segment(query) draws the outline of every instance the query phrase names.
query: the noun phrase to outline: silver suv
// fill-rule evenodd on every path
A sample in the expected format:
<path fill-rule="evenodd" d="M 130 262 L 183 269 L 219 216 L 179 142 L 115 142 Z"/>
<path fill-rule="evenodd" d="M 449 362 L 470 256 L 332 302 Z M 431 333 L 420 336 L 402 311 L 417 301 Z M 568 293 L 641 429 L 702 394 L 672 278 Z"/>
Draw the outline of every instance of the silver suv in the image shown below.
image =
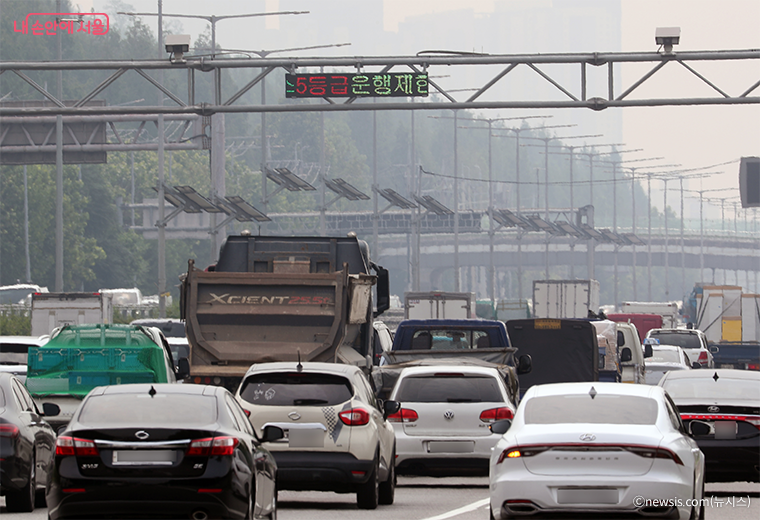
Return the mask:
<path fill-rule="evenodd" d="M 692 362 L 697 361 L 702 368 L 714 368 L 714 362 L 712 354 L 709 349 L 706 335 L 702 331 L 695 329 L 685 329 L 663 328 L 661 329 L 651 329 L 647 334 L 647 338 L 655 338 L 663 345 L 672 345 L 681 347 Z"/>

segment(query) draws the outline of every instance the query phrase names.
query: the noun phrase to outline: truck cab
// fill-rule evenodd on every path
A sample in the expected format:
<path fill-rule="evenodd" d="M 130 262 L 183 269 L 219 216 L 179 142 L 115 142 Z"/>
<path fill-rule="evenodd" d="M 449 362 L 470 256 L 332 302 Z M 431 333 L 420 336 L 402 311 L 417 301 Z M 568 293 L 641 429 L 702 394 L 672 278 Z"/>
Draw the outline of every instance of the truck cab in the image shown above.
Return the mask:
<path fill-rule="evenodd" d="M 618 322 L 616 325 L 617 331 L 617 346 L 620 357 L 621 374 L 621 382 L 627 383 L 640 384 L 645 383 L 645 353 L 642 346 L 636 326 L 632 323 L 622 323 Z"/>

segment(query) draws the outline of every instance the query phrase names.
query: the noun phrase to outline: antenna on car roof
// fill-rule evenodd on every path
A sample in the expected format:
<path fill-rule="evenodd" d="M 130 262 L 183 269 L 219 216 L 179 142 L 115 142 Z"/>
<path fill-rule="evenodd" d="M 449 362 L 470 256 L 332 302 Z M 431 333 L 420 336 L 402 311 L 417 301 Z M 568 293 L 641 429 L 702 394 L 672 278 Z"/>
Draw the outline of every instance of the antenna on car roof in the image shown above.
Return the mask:
<path fill-rule="evenodd" d="M 590 390 L 589 394 L 593 400 L 597 394 L 597 392 L 593 386 L 592 386 Z"/>
<path fill-rule="evenodd" d="M 152 399 L 156 394 L 157 392 L 153 386 L 152 384 L 151 387 L 148 393 L 151 397 Z"/>
<path fill-rule="evenodd" d="M 297 363 L 296 369 L 298 373 L 301 373 L 303 369 L 303 365 L 301 363 L 301 358 L 300 347 L 297 351 L 298 361 L 298 365 Z"/>

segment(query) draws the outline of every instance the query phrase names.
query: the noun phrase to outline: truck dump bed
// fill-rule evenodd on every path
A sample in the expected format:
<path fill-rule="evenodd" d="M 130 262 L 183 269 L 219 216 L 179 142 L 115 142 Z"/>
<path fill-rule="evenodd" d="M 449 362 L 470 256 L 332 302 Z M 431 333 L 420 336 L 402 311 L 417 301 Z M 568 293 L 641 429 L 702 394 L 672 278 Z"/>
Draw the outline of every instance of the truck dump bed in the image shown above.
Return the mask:
<path fill-rule="evenodd" d="M 297 360 L 299 355 L 302 361 L 340 361 L 363 365 L 371 346 L 372 300 L 372 288 L 378 278 L 370 273 L 370 267 L 385 271 L 369 263 L 367 248 L 354 237 L 272 237 L 230 236 L 222 247 L 219 260 L 213 271 L 200 271 L 190 262 L 182 287 L 182 309 L 191 350 L 190 367 L 192 376 L 242 376 L 252 363 Z"/>

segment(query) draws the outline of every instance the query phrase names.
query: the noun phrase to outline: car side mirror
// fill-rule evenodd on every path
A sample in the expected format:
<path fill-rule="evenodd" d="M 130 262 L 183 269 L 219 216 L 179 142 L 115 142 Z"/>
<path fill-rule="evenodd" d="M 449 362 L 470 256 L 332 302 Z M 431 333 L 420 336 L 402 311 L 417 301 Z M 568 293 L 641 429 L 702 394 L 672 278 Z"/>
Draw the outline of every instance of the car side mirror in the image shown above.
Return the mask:
<path fill-rule="evenodd" d="M 689 425 L 688 429 L 691 436 L 704 436 L 710 434 L 710 428 L 708 424 L 701 422 L 692 420 Z"/>
<path fill-rule="evenodd" d="M 271 425 L 268 425 L 264 427 L 263 435 L 261 437 L 261 442 L 273 442 L 284 438 L 285 434 L 283 429 L 279 427 Z"/>
<path fill-rule="evenodd" d="M 52 403 L 46 403 L 48 402 L 42 404 L 43 410 L 43 416 L 49 417 L 56 416 L 60 414 L 60 409 L 59 405 Z"/>
<path fill-rule="evenodd" d="M 493 434 L 502 435 L 511 427 L 512 420 L 508 419 L 503 419 L 490 424 L 489 428 Z"/>
<path fill-rule="evenodd" d="M 184 357 L 179 359 L 178 363 L 178 367 L 176 377 L 178 380 L 182 380 L 186 378 L 190 375 L 190 368 L 189 359 Z"/>
<path fill-rule="evenodd" d="M 648 358 L 653 357 L 653 352 L 652 345 L 648 344 L 644 345 L 644 358 Z"/>
<path fill-rule="evenodd" d="M 401 408 L 401 403 L 398 401 L 388 400 L 383 402 L 383 416 L 386 420 L 388 416 L 398 412 Z"/>
<path fill-rule="evenodd" d="M 519 357 L 518 362 L 517 370 L 517 374 L 526 374 L 532 371 L 532 360 L 531 356 L 526 354 Z"/>
<path fill-rule="evenodd" d="M 699 369 L 701 368 L 701 364 L 697 361 L 695 361 L 691 363 L 691 368 L 694 369 Z"/>
<path fill-rule="evenodd" d="M 624 347 L 621 352 L 620 357 L 620 361 L 623 362 L 630 362 L 632 359 L 632 352 L 630 348 L 628 347 Z"/>

